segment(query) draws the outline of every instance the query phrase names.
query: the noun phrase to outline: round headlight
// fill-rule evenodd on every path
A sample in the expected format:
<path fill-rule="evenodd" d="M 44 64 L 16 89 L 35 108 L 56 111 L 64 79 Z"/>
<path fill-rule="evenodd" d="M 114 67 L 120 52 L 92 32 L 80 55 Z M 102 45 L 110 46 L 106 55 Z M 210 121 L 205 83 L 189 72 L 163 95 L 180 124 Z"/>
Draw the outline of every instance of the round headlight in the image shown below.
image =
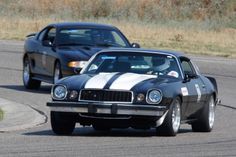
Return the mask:
<path fill-rule="evenodd" d="M 150 103 L 156 104 L 160 103 L 162 99 L 162 95 L 160 91 L 158 90 L 152 90 L 148 92 L 147 97 L 147 102 Z"/>
<path fill-rule="evenodd" d="M 64 100 L 67 94 L 67 90 L 65 86 L 59 85 L 55 87 L 53 93 L 53 98 L 62 100 L 63 98 Z"/>

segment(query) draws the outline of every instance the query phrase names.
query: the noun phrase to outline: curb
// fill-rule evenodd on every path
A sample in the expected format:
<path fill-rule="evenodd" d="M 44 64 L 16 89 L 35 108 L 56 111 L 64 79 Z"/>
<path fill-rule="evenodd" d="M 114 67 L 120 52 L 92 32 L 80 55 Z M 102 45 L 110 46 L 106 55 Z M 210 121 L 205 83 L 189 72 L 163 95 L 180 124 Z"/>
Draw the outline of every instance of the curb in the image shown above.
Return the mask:
<path fill-rule="evenodd" d="M 27 129 L 43 124 L 47 121 L 47 117 L 38 111 L 29 106 L 21 104 L 7 100 L 0 98 L 0 107 L 4 112 L 4 116 L 2 121 L 0 121 L 0 132 L 8 132 L 22 130 Z"/>

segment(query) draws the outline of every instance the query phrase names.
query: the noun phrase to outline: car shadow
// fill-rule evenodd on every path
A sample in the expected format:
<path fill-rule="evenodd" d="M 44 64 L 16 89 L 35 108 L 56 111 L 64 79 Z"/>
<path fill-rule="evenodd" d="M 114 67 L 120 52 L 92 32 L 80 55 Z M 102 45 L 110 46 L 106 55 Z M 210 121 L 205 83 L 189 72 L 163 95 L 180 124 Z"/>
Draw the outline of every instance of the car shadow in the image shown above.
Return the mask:
<path fill-rule="evenodd" d="M 130 128 L 126 129 L 113 129 L 109 131 L 96 131 L 91 127 L 80 127 L 75 129 L 72 135 L 68 135 L 70 136 L 74 136 L 91 137 L 148 137 L 157 136 L 156 133 L 155 129 L 141 130 L 134 129 Z M 60 136 L 58 135 L 54 134 L 52 130 L 42 130 L 44 131 L 31 132 L 25 133 L 22 135 L 31 136 Z M 180 129 L 178 134 L 183 134 L 187 133 L 192 132 L 192 129 Z M 166 137 L 164 136 L 159 136 L 162 137 Z"/>
<path fill-rule="evenodd" d="M 0 85 L 0 88 L 10 89 L 13 90 L 27 92 L 33 93 L 46 94 L 50 94 L 52 85 L 43 85 L 38 89 L 37 90 L 35 89 L 36 90 L 31 89 L 27 89 L 22 85 Z"/>

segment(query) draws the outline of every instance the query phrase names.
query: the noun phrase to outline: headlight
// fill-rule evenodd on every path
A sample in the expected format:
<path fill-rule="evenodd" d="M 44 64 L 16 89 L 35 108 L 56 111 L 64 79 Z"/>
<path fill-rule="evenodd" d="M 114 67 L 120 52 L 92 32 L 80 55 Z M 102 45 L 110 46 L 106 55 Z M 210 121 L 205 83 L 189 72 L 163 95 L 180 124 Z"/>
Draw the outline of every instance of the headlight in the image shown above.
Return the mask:
<path fill-rule="evenodd" d="M 54 87 L 53 93 L 53 97 L 52 95 L 53 99 L 55 99 L 62 100 L 66 98 L 67 92 L 67 90 L 65 86 L 61 85 L 56 85 L 58 86 Z"/>
<path fill-rule="evenodd" d="M 150 90 L 147 94 L 147 98 L 146 98 L 148 103 L 152 104 L 156 104 L 160 103 L 162 99 L 162 95 L 161 91 L 153 89 L 154 90 Z"/>
<path fill-rule="evenodd" d="M 72 61 L 68 63 L 68 67 L 75 68 L 82 68 L 86 65 L 87 61 Z"/>

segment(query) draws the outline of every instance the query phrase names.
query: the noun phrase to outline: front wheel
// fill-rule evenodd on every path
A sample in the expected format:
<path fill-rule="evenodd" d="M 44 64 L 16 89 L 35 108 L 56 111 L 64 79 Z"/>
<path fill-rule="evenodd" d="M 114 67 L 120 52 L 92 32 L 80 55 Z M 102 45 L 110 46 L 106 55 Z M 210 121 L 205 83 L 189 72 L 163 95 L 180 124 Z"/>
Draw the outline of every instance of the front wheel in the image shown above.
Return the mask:
<path fill-rule="evenodd" d="M 177 96 L 177 98 L 173 100 L 172 105 L 171 103 L 170 108 L 168 112 L 162 125 L 156 128 L 156 131 L 157 135 L 172 136 L 176 136 L 177 132 L 178 133 L 181 121 L 181 102 L 179 98 Z"/>
<path fill-rule="evenodd" d="M 215 105 L 216 107 L 215 103 L 214 98 L 215 97 L 211 96 L 207 104 L 205 104 L 204 109 L 203 107 L 202 113 L 196 122 L 195 122 L 191 124 L 192 126 L 192 130 L 196 132 L 210 132 L 213 128 L 214 123 L 215 119 Z"/>
<path fill-rule="evenodd" d="M 72 134 L 72 133 L 74 130 L 76 122 L 76 115 L 72 113 L 57 112 L 51 111 L 51 125 L 53 132 L 59 135 L 68 135 Z"/>
<path fill-rule="evenodd" d="M 32 78 L 32 76 L 30 66 L 29 59 L 26 57 L 23 62 L 23 83 L 25 88 L 28 89 L 36 89 L 40 88 L 41 82 L 41 81 L 36 80 Z"/>

